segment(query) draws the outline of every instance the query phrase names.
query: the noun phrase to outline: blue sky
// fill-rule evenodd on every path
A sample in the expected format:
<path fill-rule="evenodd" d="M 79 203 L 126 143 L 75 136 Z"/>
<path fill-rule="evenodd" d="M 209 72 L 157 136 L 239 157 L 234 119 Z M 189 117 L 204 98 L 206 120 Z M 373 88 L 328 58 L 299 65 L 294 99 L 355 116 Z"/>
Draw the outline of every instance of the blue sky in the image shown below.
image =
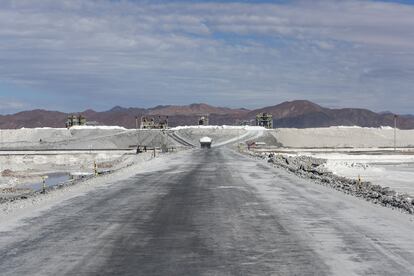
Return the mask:
<path fill-rule="evenodd" d="M 0 2 L 0 115 L 38 108 L 66 111 L 80 111 L 85 109 L 106 110 L 116 105 L 140 107 L 147 107 L 163 104 L 185 104 L 201 102 L 222 106 L 253 108 L 277 104 L 285 100 L 307 99 L 328 107 L 360 107 L 380 111 L 387 110 L 400 113 L 414 113 L 412 105 L 414 98 L 414 1 L 317 0 L 281 1 L 145 1 L 39 0 L 35 1 L 5 0 Z"/>

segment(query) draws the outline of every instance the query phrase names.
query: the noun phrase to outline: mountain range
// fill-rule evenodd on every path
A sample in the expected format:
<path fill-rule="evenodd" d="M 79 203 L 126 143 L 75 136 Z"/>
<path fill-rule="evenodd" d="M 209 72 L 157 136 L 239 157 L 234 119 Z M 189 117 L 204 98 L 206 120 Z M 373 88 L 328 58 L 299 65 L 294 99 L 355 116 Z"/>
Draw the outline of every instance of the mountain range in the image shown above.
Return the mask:
<path fill-rule="evenodd" d="M 168 116 L 170 126 L 185 125 L 197 125 L 199 115 L 209 115 L 210 124 L 217 125 L 227 124 L 231 125 L 243 121 L 252 121 L 257 113 L 266 112 L 273 115 L 274 127 L 293 127 L 298 128 L 340 126 L 354 126 L 371 127 L 394 126 L 394 114 L 389 112 L 377 113 L 366 109 L 352 108 L 345 108 L 337 109 L 327 108 L 306 100 L 297 100 L 252 110 L 240 108 L 217 107 L 202 103 L 179 106 L 175 105 L 167 105 L 150 108 L 126 108 L 117 106 L 107 111 L 98 112 L 93 110 L 86 110 L 75 114 L 81 114 L 86 117 L 88 121 L 93 121 L 103 125 L 117 125 L 135 129 L 135 118 L 145 116 L 153 117 Z M 8 115 L 0 115 L 0 129 L 6 129 L 42 127 L 65 127 L 65 123 L 68 116 L 74 114 L 54 111 L 36 109 Z M 414 115 L 399 115 L 397 120 L 399 129 L 414 129 Z"/>

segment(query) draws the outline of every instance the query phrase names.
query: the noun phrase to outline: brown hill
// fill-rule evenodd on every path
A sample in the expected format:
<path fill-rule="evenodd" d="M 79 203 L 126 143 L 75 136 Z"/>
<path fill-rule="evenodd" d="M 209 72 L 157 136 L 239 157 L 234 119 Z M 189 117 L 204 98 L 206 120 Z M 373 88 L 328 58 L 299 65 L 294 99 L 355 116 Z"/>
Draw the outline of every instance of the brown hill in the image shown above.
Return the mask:
<path fill-rule="evenodd" d="M 135 118 L 143 116 L 151 116 L 155 117 L 162 116 L 169 116 L 169 121 L 171 125 L 181 125 L 183 124 L 192 125 L 196 124 L 199 115 L 209 114 L 211 124 L 233 124 L 236 119 L 248 113 L 247 109 L 234 109 L 223 107 L 216 107 L 205 104 L 192 104 L 187 106 L 178 106 L 174 105 L 164 106 L 158 106 L 150 109 L 136 108 L 125 108 L 117 106 L 107 111 L 99 112 L 92 110 L 88 110 L 78 113 L 85 116 L 88 121 L 94 121 L 100 124 L 109 125 L 118 125 L 134 129 L 136 125 Z M 65 127 L 66 117 L 71 114 L 54 111 L 36 110 L 20 112 L 12 115 L 0 115 L 0 129 L 12 129 L 24 127 Z"/>
<path fill-rule="evenodd" d="M 301 100 L 296 100 L 298 101 L 285 102 L 278 105 L 266 107 L 249 112 L 249 118 L 254 118 L 254 115 L 260 112 L 267 112 L 273 115 L 274 123 L 274 127 L 292 127 L 301 128 L 318 127 L 341 126 L 354 126 L 369 127 L 392 126 L 394 125 L 394 114 L 388 112 L 386 113 L 376 113 L 366 109 L 352 108 L 332 109 L 322 107 L 309 101 Z M 402 115 L 398 117 L 398 127 L 402 129 L 414 129 L 414 118 L 410 115 Z"/>
<path fill-rule="evenodd" d="M 192 125 L 197 124 L 198 115 L 209 114 L 210 124 L 234 124 L 239 120 L 249 120 L 254 119 L 256 114 L 262 112 L 272 113 L 275 127 L 294 127 L 298 128 L 317 127 L 324 127 L 342 125 L 354 125 L 366 127 L 393 126 L 394 114 L 388 112 L 382 113 L 376 113 L 369 110 L 352 108 L 335 109 L 325 108 L 309 101 L 301 100 L 297 101 L 285 102 L 274 106 L 270 106 L 254 110 L 240 109 L 233 109 L 225 107 L 216 107 L 205 104 L 194 104 L 182 106 L 173 105 L 163 106 L 159 106 L 147 109 L 141 108 L 125 108 L 117 106 L 108 111 L 98 112 L 91 110 L 87 110 L 79 113 L 86 117 L 88 121 L 94 121 L 104 125 L 118 125 L 130 128 L 135 128 L 135 118 L 143 116 L 169 116 L 169 122 L 171 126 L 182 125 Z M 64 127 L 66 118 L 69 114 L 55 111 L 37 110 L 31 110 L 9 115 L 0 115 L 0 128 L 4 129 L 7 128 L 11 129 L 25 127 Z M 398 127 L 402 129 L 414 129 L 414 116 L 410 115 L 403 115 L 398 117 Z"/>
<path fill-rule="evenodd" d="M 25 127 L 29 128 L 42 127 L 64 127 L 67 116 L 68 114 L 56 111 L 51 111 L 36 109 L 38 110 L 25 111 L 10 115 L 0 115 L 0 129 L 13 129 Z"/>
<path fill-rule="evenodd" d="M 264 112 L 269 113 L 273 115 L 273 119 L 278 120 L 276 119 L 295 117 L 315 112 L 323 112 L 324 108 L 312 102 L 305 100 L 295 100 L 297 101 L 285 102 L 274 106 L 270 106 L 258 109 L 253 110 L 248 113 L 248 118 L 254 118 L 256 114 Z"/>

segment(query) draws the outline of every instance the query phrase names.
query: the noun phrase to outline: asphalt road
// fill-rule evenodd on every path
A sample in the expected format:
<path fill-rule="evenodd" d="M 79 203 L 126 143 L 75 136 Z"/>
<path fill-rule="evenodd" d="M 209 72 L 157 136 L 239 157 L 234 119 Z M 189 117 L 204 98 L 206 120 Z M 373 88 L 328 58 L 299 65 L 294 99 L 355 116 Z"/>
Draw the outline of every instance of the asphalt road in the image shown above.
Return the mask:
<path fill-rule="evenodd" d="M 414 275 L 414 225 L 412 217 L 387 208 L 383 208 L 270 167 L 264 163 L 244 157 L 227 149 L 197 150 L 171 158 L 165 167 L 149 173 L 140 173 L 127 180 L 93 190 L 87 194 L 63 202 L 37 216 L 29 218 L 12 230 L 0 233 L 0 275 L 356 275 Z"/>

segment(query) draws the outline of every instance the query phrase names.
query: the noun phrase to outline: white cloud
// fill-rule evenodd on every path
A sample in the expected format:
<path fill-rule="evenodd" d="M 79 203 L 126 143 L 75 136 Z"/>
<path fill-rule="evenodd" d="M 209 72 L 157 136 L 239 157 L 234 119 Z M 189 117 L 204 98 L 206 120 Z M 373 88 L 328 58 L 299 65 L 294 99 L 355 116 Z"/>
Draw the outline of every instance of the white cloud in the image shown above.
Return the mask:
<path fill-rule="evenodd" d="M 75 107 L 83 97 L 87 99 L 81 108 L 92 102 L 97 107 L 108 107 L 113 104 L 143 105 L 163 103 L 209 102 L 222 105 L 257 106 L 295 98 L 308 98 L 330 103 L 333 93 L 339 98 L 347 98 L 348 104 L 380 109 L 400 109 L 407 112 L 410 107 L 405 106 L 407 90 L 413 83 L 414 39 L 412 32 L 414 28 L 414 6 L 364 1 L 297 1 L 289 4 L 191 3 L 160 4 L 137 3 L 125 1 L 37 0 L 5 0 L 0 3 L 0 81 L 39 91 L 50 91 L 63 99 L 71 99 Z M 373 103 L 359 101 L 361 94 L 379 96 Z M 390 93 L 403 96 L 404 104 Z"/>
<path fill-rule="evenodd" d="M 9 111 L 16 110 L 20 110 L 31 107 L 30 106 L 30 105 L 24 102 L 13 100 L 2 98 L 0 98 L 0 113 L 8 113 Z"/>

